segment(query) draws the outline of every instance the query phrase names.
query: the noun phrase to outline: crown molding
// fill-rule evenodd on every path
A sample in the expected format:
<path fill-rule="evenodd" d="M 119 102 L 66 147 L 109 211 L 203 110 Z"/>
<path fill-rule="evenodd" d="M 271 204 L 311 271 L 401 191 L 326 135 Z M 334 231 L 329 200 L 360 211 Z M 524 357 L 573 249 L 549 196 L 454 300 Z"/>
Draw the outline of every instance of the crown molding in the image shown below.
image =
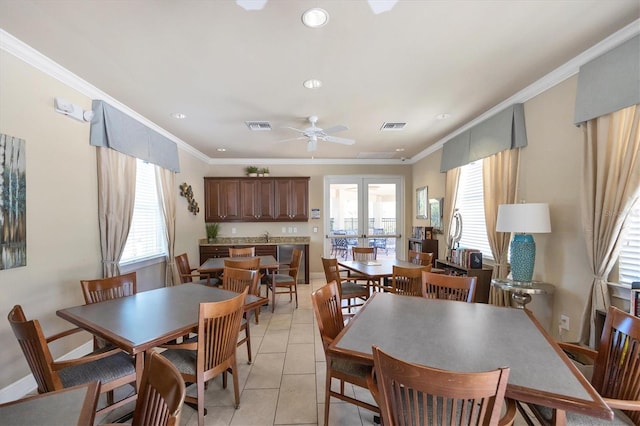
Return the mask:
<path fill-rule="evenodd" d="M 485 120 L 505 108 L 515 103 L 523 103 L 578 73 L 580 66 L 616 47 L 640 33 L 640 18 L 593 46 L 525 88 L 488 110 L 473 120 L 458 128 L 414 156 L 405 160 L 397 159 L 291 159 L 282 158 L 266 159 L 223 159 L 209 157 L 185 142 L 71 72 L 0 28 L 0 48 L 92 99 L 99 99 L 107 102 L 133 118 L 173 141 L 183 150 L 204 162 L 211 165 L 236 164 L 271 164 L 284 165 L 289 164 L 302 165 L 313 164 L 330 165 L 412 165 L 442 148 L 445 142 Z"/>
<path fill-rule="evenodd" d="M 74 89 L 91 99 L 102 100 L 106 102 L 138 121 L 173 141 L 183 150 L 206 163 L 211 159 L 207 156 L 182 140 L 146 118 L 127 106 L 68 70 L 15 37 L 4 30 L 0 28 L 0 49 L 5 51 L 53 78 Z"/>
<path fill-rule="evenodd" d="M 426 157 L 441 148 L 445 142 L 476 125 L 509 106 L 516 103 L 523 103 L 529 100 L 578 73 L 581 66 L 627 41 L 640 33 L 640 19 L 638 19 L 583 52 L 538 80 L 464 125 L 441 139 L 410 159 L 412 164 Z"/>

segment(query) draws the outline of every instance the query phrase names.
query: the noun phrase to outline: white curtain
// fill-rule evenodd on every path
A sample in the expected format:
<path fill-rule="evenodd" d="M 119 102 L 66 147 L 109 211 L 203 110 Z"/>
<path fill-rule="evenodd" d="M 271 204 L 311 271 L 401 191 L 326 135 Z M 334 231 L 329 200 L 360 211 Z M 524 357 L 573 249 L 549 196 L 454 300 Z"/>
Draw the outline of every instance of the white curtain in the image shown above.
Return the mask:
<path fill-rule="evenodd" d="M 97 147 L 98 173 L 98 205 L 100 240 L 103 266 L 103 277 L 112 277 L 120 274 L 119 264 L 129 231 L 134 208 L 136 181 L 136 159 L 109 148 Z"/>
<path fill-rule="evenodd" d="M 167 255 L 165 277 L 165 286 L 172 286 L 180 282 L 179 276 L 175 262 L 175 233 L 176 211 L 176 196 L 177 188 L 175 185 L 175 172 L 155 165 L 156 180 L 159 200 L 160 200 L 165 224 L 165 235 L 167 243 Z"/>
<path fill-rule="evenodd" d="M 610 304 L 607 282 L 607 278 L 618 259 L 620 237 L 624 222 L 628 216 L 640 190 L 640 109 L 638 104 L 610 114 L 590 120 L 583 125 L 584 141 L 582 204 L 582 223 L 589 261 L 593 278 L 589 284 L 591 295 L 583 313 L 581 328 L 581 342 L 594 347 L 596 340 L 600 336 L 594 336 L 596 310 L 606 311 Z"/>

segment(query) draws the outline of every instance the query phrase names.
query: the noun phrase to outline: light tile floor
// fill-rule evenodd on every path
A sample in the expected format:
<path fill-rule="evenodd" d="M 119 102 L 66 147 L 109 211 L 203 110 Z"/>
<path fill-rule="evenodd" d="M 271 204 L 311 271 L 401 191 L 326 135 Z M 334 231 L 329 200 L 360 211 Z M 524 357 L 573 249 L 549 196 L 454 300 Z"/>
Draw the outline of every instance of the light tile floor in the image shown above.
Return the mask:
<path fill-rule="evenodd" d="M 289 303 L 287 295 L 279 296 L 273 315 L 270 306 L 262 309 L 258 325 L 251 319 L 251 332 L 253 363 L 247 365 L 247 351 L 244 345 L 237 349 L 240 391 L 240 408 L 234 410 L 232 380 L 226 390 L 222 388 L 221 379 L 217 378 L 210 383 L 206 392 L 205 403 L 208 413 L 205 417 L 205 425 L 236 426 L 271 425 L 322 425 L 324 421 L 325 358 L 309 295 L 314 290 L 326 283 L 318 278 L 309 285 L 298 285 L 299 308 L 295 309 L 295 303 Z M 358 426 L 373 425 L 373 412 L 332 398 L 330 409 L 330 425 Z M 197 411 L 184 405 L 180 422 L 182 426 L 197 425 Z M 125 406 L 97 420 L 97 423 L 107 423 L 132 410 L 131 406 Z M 373 400 L 368 390 L 347 385 L 347 390 L 357 395 L 358 399 Z M 521 426 L 527 424 L 518 416 L 514 425 Z M 189 394 L 195 395 L 195 385 L 186 388 Z"/>

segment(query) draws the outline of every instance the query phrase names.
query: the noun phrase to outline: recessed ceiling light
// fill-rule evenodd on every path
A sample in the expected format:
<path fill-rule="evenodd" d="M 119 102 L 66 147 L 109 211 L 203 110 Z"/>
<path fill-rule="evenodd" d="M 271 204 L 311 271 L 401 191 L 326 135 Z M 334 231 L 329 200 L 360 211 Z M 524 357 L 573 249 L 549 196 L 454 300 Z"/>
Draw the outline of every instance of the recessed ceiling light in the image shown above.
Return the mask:
<path fill-rule="evenodd" d="M 308 79 L 303 82 L 303 86 L 309 89 L 314 89 L 322 87 L 322 81 L 321 81 L 317 79 Z"/>
<path fill-rule="evenodd" d="M 186 117 L 186 115 L 182 113 L 173 113 L 170 115 L 174 118 L 179 119 L 185 119 Z"/>
<path fill-rule="evenodd" d="M 451 117 L 451 114 L 445 113 L 441 113 L 443 114 L 439 114 L 434 117 L 438 120 L 443 120 L 447 119 Z"/>
<path fill-rule="evenodd" d="M 403 152 L 406 150 L 403 148 L 396 148 L 395 151 L 398 152 Z"/>
<path fill-rule="evenodd" d="M 217 148 L 217 151 L 220 152 L 226 152 L 227 149 L 225 148 Z"/>
<path fill-rule="evenodd" d="M 303 13 L 302 18 L 303 24 L 310 28 L 319 28 L 323 26 L 327 23 L 329 19 L 329 15 L 324 9 L 318 8 L 311 8 Z"/>

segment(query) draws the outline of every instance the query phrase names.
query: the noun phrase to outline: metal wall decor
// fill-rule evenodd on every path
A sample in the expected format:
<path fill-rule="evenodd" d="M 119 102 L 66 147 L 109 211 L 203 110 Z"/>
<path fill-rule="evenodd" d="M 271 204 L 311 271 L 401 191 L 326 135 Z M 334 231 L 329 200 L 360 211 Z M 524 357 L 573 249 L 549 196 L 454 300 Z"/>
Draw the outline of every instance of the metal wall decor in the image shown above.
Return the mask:
<path fill-rule="evenodd" d="M 26 170 L 25 140 L 0 133 L 0 270 L 18 267 L 26 265 Z"/>
<path fill-rule="evenodd" d="M 193 192 L 192 187 L 185 182 L 180 185 L 180 195 L 185 197 L 188 202 L 188 210 L 195 215 L 200 211 L 198 204 L 195 200 L 193 196 Z"/>

